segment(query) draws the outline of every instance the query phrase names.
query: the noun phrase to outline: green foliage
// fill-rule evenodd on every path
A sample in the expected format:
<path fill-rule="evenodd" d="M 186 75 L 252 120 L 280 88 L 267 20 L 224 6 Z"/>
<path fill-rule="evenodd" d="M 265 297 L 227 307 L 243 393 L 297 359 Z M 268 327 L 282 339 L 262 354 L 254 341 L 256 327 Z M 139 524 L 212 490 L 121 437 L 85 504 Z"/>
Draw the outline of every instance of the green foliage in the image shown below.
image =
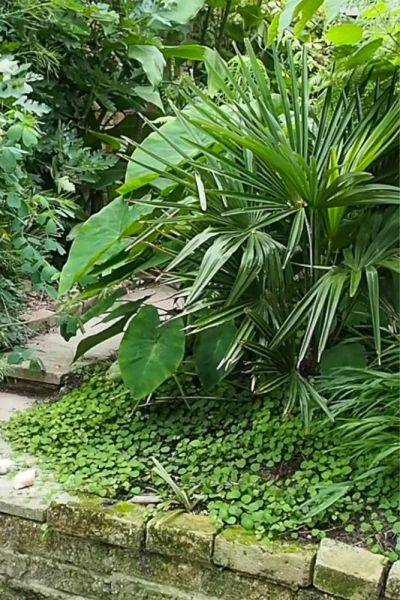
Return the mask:
<path fill-rule="evenodd" d="M 21 342 L 23 333 L 19 318 L 23 309 L 24 305 L 23 295 L 16 282 L 3 274 L 3 266 L 0 262 L 0 349 L 4 349 L 9 348 Z M 2 378 L 1 372 L 2 370 L 0 366 L 0 382 Z M 15 277 L 15 272 L 10 275 Z"/>
<path fill-rule="evenodd" d="M 370 464 L 371 456 L 368 452 L 358 455 L 341 444 L 342 433 L 329 424 L 314 424 L 308 436 L 305 432 L 300 416 L 296 414 L 289 419 L 281 419 L 280 394 L 276 392 L 264 399 L 256 399 L 240 380 L 221 384 L 215 390 L 215 397 L 203 397 L 189 366 L 185 365 L 179 375 L 180 389 L 172 379 L 163 384 L 150 402 L 133 409 L 135 401 L 121 384 L 108 379 L 98 371 L 86 375 L 82 386 L 68 393 L 57 403 L 42 404 L 15 415 L 7 427 L 6 434 L 15 449 L 39 456 L 47 466 L 55 470 L 56 476 L 68 489 L 93 493 L 103 496 L 128 498 L 132 495 L 156 490 L 165 498 L 171 498 L 170 477 L 176 487 L 189 497 L 192 489 L 206 498 L 198 508 L 205 508 L 223 525 L 241 524 L 261 535 L 286 537 L 323 536 L 325 531 L 351 531 L 360 542 L 377 546 L 377 551 L 390 550 L 397 526 L 398 487 L 395 477 L 386 477 L 380 472 L 363 479 L 359 477 Z M 323 486 L 353 481 L 353 487 L 334 504 L 313 517 L 305 503 L 316 496 Z M 168 475 L 154 474 L 153 457 L 163 466 Z"/>
<path fill-rule="evenodd" d="M 221 91 L 212 99 L 190 81 L 184 96 L 189 106 L 184 110 L 175 109 L 176 119 L 154 131 L 131 156 L 135 167 L 128 167 L 126 184 L 119 190 L 127 196 L 125 207 L 129 206 L 129 193 L 141 187 L 150 193 L 144 197 L 154 212 L 140 220 L 137 238 L 129 237 L 129 253 L 122 255 L 113 250 L 117 274 L 125 267 L 128 278 L 144 265 L 140 249 L 148 250 L 147 241 L 171 257 L 163 268 L 165 280 L 176 286 L 184 299 L 188 333 L 192 334 L 233 321 L 237 329 L 223 357 L 209 363 L 210 379 L 216 379 L 215 369 L 228 371 L 250 351 L 255 357 L 252 371 L 259 393 L 267 393 L 276 387 L 285 388 L 285 413 L 299 403 L 306 425 L 317 407 L 329 414 L 326 402 L 312 381 L 327 350 L 354 337 L 353 309 L 359 302 L 365 307 L 359 326 L 372 335 L 379 362 L 383 335 L 398 322 L 393 302 L 393 279 L 398 269 L 398 211 L 390 205 L 398 205 L 399 191 L 387 166 L 394 157 L 398 127 L 397 108 L 392 84 L 376 85 L 374 105 L 366 88 L 368 81 L 354 87 L 349 81 L 339 98 L 331 85 L 321 91 L 310 87 L 306 51 L 299 75 L 288 47 L 289 81 L 275 52 L 274 84 L 262 68 L 249 43 L 246 57 L 238 56 L 239 74 L 214 53 L 210 67 Z M 92 267 L 99 290 L 116 282 L 109 271 L 112 261 Z M 174 134 L 185 130 L 184 141 L 194 150 L 188 154 Z M 72 252 L 62 275 L 69 278 L 74 271 Z M 147 187 L 162 176 L 161 195 Z M 100 249 L 102 236 L 93 236 L 91 247 Z M 338 354 L 345 366 L 347 353 Z M 77 273 L 72 280 L 84 283 Z"/>
<path fill-rule="evenodd" d="M 398 336 L 392 336 L 391 343 L 384 349 L 381 366 L 373 364 L 369 369 L 348 367 L 339 371 L 335 369 L 330 370 L 321 380 L 321 385 L 330 396 L 330 404 L 342 437 L 342 443 L 357 455 L 363 454 L 371 457 L 370 469 L 377 467 L 391 476 L 396 473 L 400 460 L 400 442 L 399 438 L 400 418 L 400 406 L 399 402 L 400 388 L 400 377 L 398 372 L 399 354 L 399 343 Z"/>
<path fill-rule="evenodd" d="M 368 70 L 373 64 L 382 77 L 392 74 L 399 65 L 399 55 L 400 11 L 397 2 L 380 0 L 363 0 L 356 2 L 349 2 L 345 0 L 288 0 L 283 9 L 273 10 L 273 18 L 268 31 L 268 44 L 270 45 L 275 41 L 293 35 L 303 41 L 311 42 L 311 53 L 318 53 L 320 60 L 333 59 L 336 63 L 336 70 L 345 71 L 357 68 Z M 320 43 L 325 47 L 321 53 Z"/>
<path fill-rule="evenodd" d="M 40 79 L 29 70 L 29 65 L 19 63 L 10 56 L 0 56 L 0 126 L 2 135 L 0 142 L 0 251 L 1 255 L 0 270 L 1 291 L 0 318 L 1 322 L 0 347 L 4 348 L 21 340 L 21 324 L 17 318 L 23 306 L 21 300 L 22 294 L 18 289 L 18 279 L 23 276 L 30 279 L 36 288 L 54 295 L 52 282 L 57 272 L 49 260 L 52 254 L 65 252 L 56 240 L 63 232 L 64 220 L 73 214 L 74 204 L 63 197 L 46 192 L 39 181 L 32 177 L 30 171 L 30 161 L 36 150 L 42 135 L 39 119 L 48 108 L 32 99 L 32 82 Z"/>

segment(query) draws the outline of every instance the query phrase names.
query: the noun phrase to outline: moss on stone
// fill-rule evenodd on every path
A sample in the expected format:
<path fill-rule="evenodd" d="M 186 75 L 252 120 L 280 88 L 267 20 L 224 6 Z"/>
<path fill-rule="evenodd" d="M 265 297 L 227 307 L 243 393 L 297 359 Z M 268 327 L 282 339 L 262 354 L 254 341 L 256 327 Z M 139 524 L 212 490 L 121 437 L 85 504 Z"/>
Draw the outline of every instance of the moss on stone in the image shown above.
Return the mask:
<path fill-rule="evenodd" d="M 147 529 L 147 534 L 146 547 L 148 551 L 169 556 L 181 557 L 185 560 L 205 561 L 210 563 L 214 537 L 217 533 L 217 529 L 210 518 L 200 515 L 194 515 L 182 513 L 168 517 L 165 515 L 152 519 L 148 524 Z"/>
<path fill-rule="evenodd" d="M 202 593 L 213 598 L 219 598 L 229 600 L 292 600 L 296 597 L 294 592 L 271 582 L 237 573 L 228 570 L 214 569 L 204 572 L 202 580 L 201 589 Z"/>
<path fill-rule="evenodd" d="M 60 503 L 53 503 L 48 512 L 48 522 L 54 529 L 63 533 L 97 540 L 138 551 L 144 538 L 145 526 L 145 510 L 132 505 L 129 511 L 124 510 L 120 512 L 115 507 L 107 508 L 91 503 L 71 502 L 66 504 Z"/>
<path fill-rule="evenodd" d="M 318 591 L 314 589 L 305 589 L 303 590 L 299 590 L 298 594 L 297 595 L 296 600 L 335 600 L 333 596 L 330 595 L 323 592 Z"/>
<path fill-rule="evenodd" d="M 386 592 L 386 597 L 390 600 L 398 600 L 400 597 L 400 560 L 398 560 L 391 567 L 387 581 Z"/>
<path fill-rule="evenodd" d="M 253 533 L 244 529 L 242 526 L 232 526 L 221 532 L 220 535 L 227 540 L 234 543 L 246 544 L 254 546 L 261 546 L 264 548 L 270 548 L 271 552 L 284 553 L 291 553 L 302 552 L 305 550 L 310 550 L 315 552 L 315 544 L 308 544 L 276 540 L 271 540 L 267 538 L 260 539 Z"/>
<path fill-rule="evenodd" d="M 350 599 L 356 598 L 358 600 L 377 600 L 379 597 L 379 592 L 376 588 L 375 591 L 368 583 L 348 574 L 333 571 L 320 566 L 318 572 L 315 578 L 315 585 L 323 591 L 328 593 L 335 597 Z"/>
<path fill-rule="evenodd" d="M 214 548 L 213 560 L 215 564 L 248 574 L 266 578 L 276 583 L 296 589 L 310 585 L 312 579 L 312 569 L 316 554 L 317 547 L 313 544 L 301 544 L 270 541 L 260 541 L 252 534 L 239 527 L 233 527 L 224 531 L 216 537 Z"/>

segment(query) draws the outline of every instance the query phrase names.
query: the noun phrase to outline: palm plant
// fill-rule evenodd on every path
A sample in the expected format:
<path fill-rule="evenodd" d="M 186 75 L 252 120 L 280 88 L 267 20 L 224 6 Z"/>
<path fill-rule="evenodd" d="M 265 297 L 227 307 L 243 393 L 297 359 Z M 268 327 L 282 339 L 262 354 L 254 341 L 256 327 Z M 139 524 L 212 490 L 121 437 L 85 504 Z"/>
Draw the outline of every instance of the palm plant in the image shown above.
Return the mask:
<path fill-rule="evenodd" d="M 189 331 L 196 332 L 212 327 L 217 328 L 233 320 L 238 328 L 220 366 L 228 369 L 249 349 L 257 357 L 253 369 L 259 379 L 258 390 L 264 393 L 280 385 L 286 389 L 286 410 L 299 401 L 306 421 L 313 402 L 327 410 L 323 399 L 309 379 L 317 374 L 325 349 L 346 333 L 346 326 L 358 301 L 366 300 L 378 363 L 381 355 L 381 335 L 395 311 L 387 310 L 389 295 L 380 283 L 391 272 L 398 273 L 398 211 L 391 206 L 399 203 L 399 189 L 384 182 L 385 173 L 382 166 L 393 148 L 398 126 L 398 115 L 393 84 L 382 89 L 376 84 L 372 103 L 369 81 L 352 89 L 350 84 L 337 96 L 329 86 L 320 93 L 309 89 L 306 55 L 304 51 L 300 80 L 288 48 L 289 73 L 284 73 L 275 54 L 274 76 L 279 104 L 264 69 L 247 43 L 247 57 L 240 56 L 240 81 L 219 56 L 208 66 L 221 91 L 214 100 L 190 81 L 184 93 L 189 109 L 175 114 L 186 133 L 183 141 L 195 149 L 190 159 L 178 141 L 153 128 L 180 161 L 173 162 L 144 143 L 131 159 L 169 179 L 176 186 L 170 195 L 152 203 L 160 207 L 169 226 L 167 238 L 174 243 L 173 257 L 165 271 L 166 278 L 179 286 L 180 293 L 185 296 Z"/>
<path fill-rule="evenodd" d="M 61 287 L 63 292 L 92 273 L 92 284 L 86 287 L 86 296 L 113 285 L 133 273 L 158 265 L 165 280 L 176 286 L 185 300 L 186 331 L 203 341 L 194 345 L 195 362 L 200 346 L 203 363 L 205 342 L 209 348 L 209 370 L 213 364 L 221 378 L 245 356 L 252 358 L 251 371 L 259 394 L 280 387 L 284 390 L 286 412 L 298 404 L 307 423 L 316 404 L 329 413 L 324 397 L 313 384 L 326 350 L 354 333 L 356 307 L 363 306 L 361 325 L 372 333 L 378 364 L 381 356 L 382 332 L 397 326 L 392 291 L 394 278 L 398 272 L 398 188 L 390 184 L 398 117 L 395 101 L 395 82 L 384 87 L 369 80 L 358 86 L 349 85 L 338 93 L 329 86 L 321 91 L 309 88 L 306 51 L 303 55 L 300 77 L 288 47 L 288 71 L 284 71 L 277 57 L 271 79 L 248 43 L 246 56 L 238 55 L 234 70 L 215 53 L 209 53 L 208 69 L 214 97 L 190 81 L 182 93 L 188 108 L 179 112 L 160 127 L 148 122 L 153 131 L 134 151 L 121 192 L 136 206 L 127 209 L 117 198 L 107 217 L 120 215 L 124 224 L 131 211 L 138 215 L 134 225 L 128 221 L 118 231 L 113 248 L 108 241 L 98 253 L 100 223 L 104 223 L 104 234 L 109 234 L 105 215 L 95 215 L 96 221 L 75 242 Z M 90 248 L 90 255 L 82 270 L 82 250 Z M 124 363 L 129 364 L 128 343 L 123 345 Z M 139 198 L 137 190 L 146 187 L 147 195 Z M 133 338 L 136 345 L 142 317 Z M 133 334 L 135 317 L 129 327 Z"/>

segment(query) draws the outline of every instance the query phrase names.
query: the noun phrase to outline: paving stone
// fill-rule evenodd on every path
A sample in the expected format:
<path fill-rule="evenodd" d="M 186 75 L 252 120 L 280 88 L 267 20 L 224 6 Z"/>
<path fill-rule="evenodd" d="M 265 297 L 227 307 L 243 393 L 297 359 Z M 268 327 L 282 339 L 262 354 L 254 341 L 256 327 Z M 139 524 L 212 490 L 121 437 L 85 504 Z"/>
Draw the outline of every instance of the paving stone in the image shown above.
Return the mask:
<path fill-rule="evenodd" d="M 12 480 L 7 478 L 7 475 L 0 477 L 0 513 L 3 513 L 41 522 L 45 522 L 47 512 L 52 500 L 56 497 L 67 497 L 67 495 L 62 493 L 60 485 L 53 482 L 42 482 L 38 481 L 34 486 L 20 490 L 13 490 Z"/>
<path fill-rule="evenodd" d="M 390 600 L 400 600 L 400 560 L 394 562 L 390 569 L 386 585 L 385 595 L 385 599 Z"/>
<path fill-rule="evenodd" d="M 23 316 L 23 321 L 25 325 L 29 330 L 37 332 L 43 332 L 56 325 L 57 319 L 56 313 L 50 310 L 44 308 L 40 308 L 31 312 Z"/>
<path fill-rule="evenodd" d="M 139 553 L 141 547 L 144 540 L 145 532 L 146 509 L 129 503 L 121 502 L 111 507 L 103 507 L 97 500 L 88 499 L 84 501 L 60 502 L 55 501 L 50 507 L 47 514 L 47 521 L 49 526 L 62 533 L 92 539 L 130 549 L 131 552 Z"/>
<path fill-rule="evenodd" d="M 212 551 L 214 538 L 218 530 L 210 518 L 205 516 L 182 513 L 175 516 L 168 516 L 164 515 L 155 518 L 149 522 L 147 528 L 146 551 L 171 556 L 180 557 L 185 560 L 194 560 L 210 562 Z"/>
<path fill-rule="evenodd" d="M 216 564 L 253 575 L 265 577 L 274 582 L 295 588 L 308 586 L 311 582 L 312 576 L 312 568 L 314 563 L 317 547 L 313 544 L 301 544 L 281 542 L 261 542 L 251 533 L 240 527 L 230 527 L 217 536 L 215 542 L 213 560 Z"/>
<path fill-rule="evenodd" d="M 348 545 L 325 537 L 321 542 L 317 556 L 314 574 L 314 585 L 320 590 L 346 600 L 378 600 L 382 590 L 385 573 L 389 561 L 383 556 L 374 554 L 366 550 Z"/>
<path fill-rule="evenodd" d="M 38 399 L 30 397 L 26 395 L 3 391 L 0 391 L 0 421 L 8 421 L 13 414 L 17 411 L 26 409 L 34 405 Z"/>
<path fill-rule="evenodd" d="M 51 502 L 56 498 L 63 501 L 70 500 L 71 496 L 63 491 L 61 485 L 53 481 L 46 480 L 40 469 L 36 469 L 37 475 L 34 485 L 23 489 L 17 490 L 13 489 L 13 474 L 11 473 L 0 477 L 0 513 L 16 516 L 41 522 L 45 522 L 47 511 Z M 36 458 L 21 456 L 16 460 L 15 473 L 30 467 L 35 466 Z M 12 451 L 6 442 L 0 438 L 0 452 L 2 457 L 8 457 L 12 455 Z"/>
<path fill-rule="evenodd" d="M 64 340 L 57 330 L 41 334 L 33 338 L 27 343 L 27 347 L 33 350 L 44 365 L 44 371 L 31 369 L 28 361 L 11 367 L 9 376 L 18 380 L 25 381 L 31 385 L 35 383 L 39 386 L 59 387 L 66 374 L 70 371 L 78 344 L 84 338 L 98 333 L 110 325 L 101 322 L 101 318 L 96 318 L 86 323 L 84 333 L 80 332 L 68 341 Z M 146 296 L 150 296 L 145 302 L 154 304 L 162 312 L 172 307 L 174 290 L 167 286 L 153 286 L 132 291 L 128 295 L 129 300 L 136 300 Z M 85 360 L 100 360 L 108 357 L 117 350 L 123 334 L 119 334 L 105 341 L 91 349 L 85 356 Z"/>

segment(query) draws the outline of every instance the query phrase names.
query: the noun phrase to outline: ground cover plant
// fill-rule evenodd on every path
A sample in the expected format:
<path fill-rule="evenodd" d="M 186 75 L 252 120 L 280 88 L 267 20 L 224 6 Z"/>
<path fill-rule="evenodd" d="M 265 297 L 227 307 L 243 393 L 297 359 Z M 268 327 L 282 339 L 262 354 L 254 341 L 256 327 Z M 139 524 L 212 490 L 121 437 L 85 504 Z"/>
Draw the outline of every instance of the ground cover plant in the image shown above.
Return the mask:
<path fill-rule="evenodd" d="M 138 406 L 122 384 L 109 379 L 100 368 L 86 375 L 81 386 L 69 392 L 58 402 L 40 405 L 14 416 L 4 432 L 15 449 L 38 455 L 69 490 L 93 493 L 104 497 L 129 499 L 134 494 L 154 492 L 171 499 L 171 489 L 153 470 L 153 458 L 159 461 L 191 500 L 200 495 L 196 510 L 206 510 L 224 526 L 238 524 L 262 536 L 307 540 L 327 534 L 366 545 L 378 552 L 386 552 L 395 559 L 396 535 L 400 533 L 397 511 L 398 498 L 396 481 L 376 472 L 373 481 L 360 477 L 371 459 L 367 452 L 355 457 L 353 450 L 341 445 L 342 433 L 330 424 L 314 424 L 310 433 L 306 434 L 300 415 L 282 420 L 279 391 L 263 399 L 255 399 L 243 380 L 234 380 L 220 384 L 213 394 L 205 398 L 189 364 L 179 375 L 179 388 L 174 380 L 164 384 L 150 402 Z M 340 484 L 344 481 L 353 483 L 335 504 L 313 502 L 321 486 Z"/>

